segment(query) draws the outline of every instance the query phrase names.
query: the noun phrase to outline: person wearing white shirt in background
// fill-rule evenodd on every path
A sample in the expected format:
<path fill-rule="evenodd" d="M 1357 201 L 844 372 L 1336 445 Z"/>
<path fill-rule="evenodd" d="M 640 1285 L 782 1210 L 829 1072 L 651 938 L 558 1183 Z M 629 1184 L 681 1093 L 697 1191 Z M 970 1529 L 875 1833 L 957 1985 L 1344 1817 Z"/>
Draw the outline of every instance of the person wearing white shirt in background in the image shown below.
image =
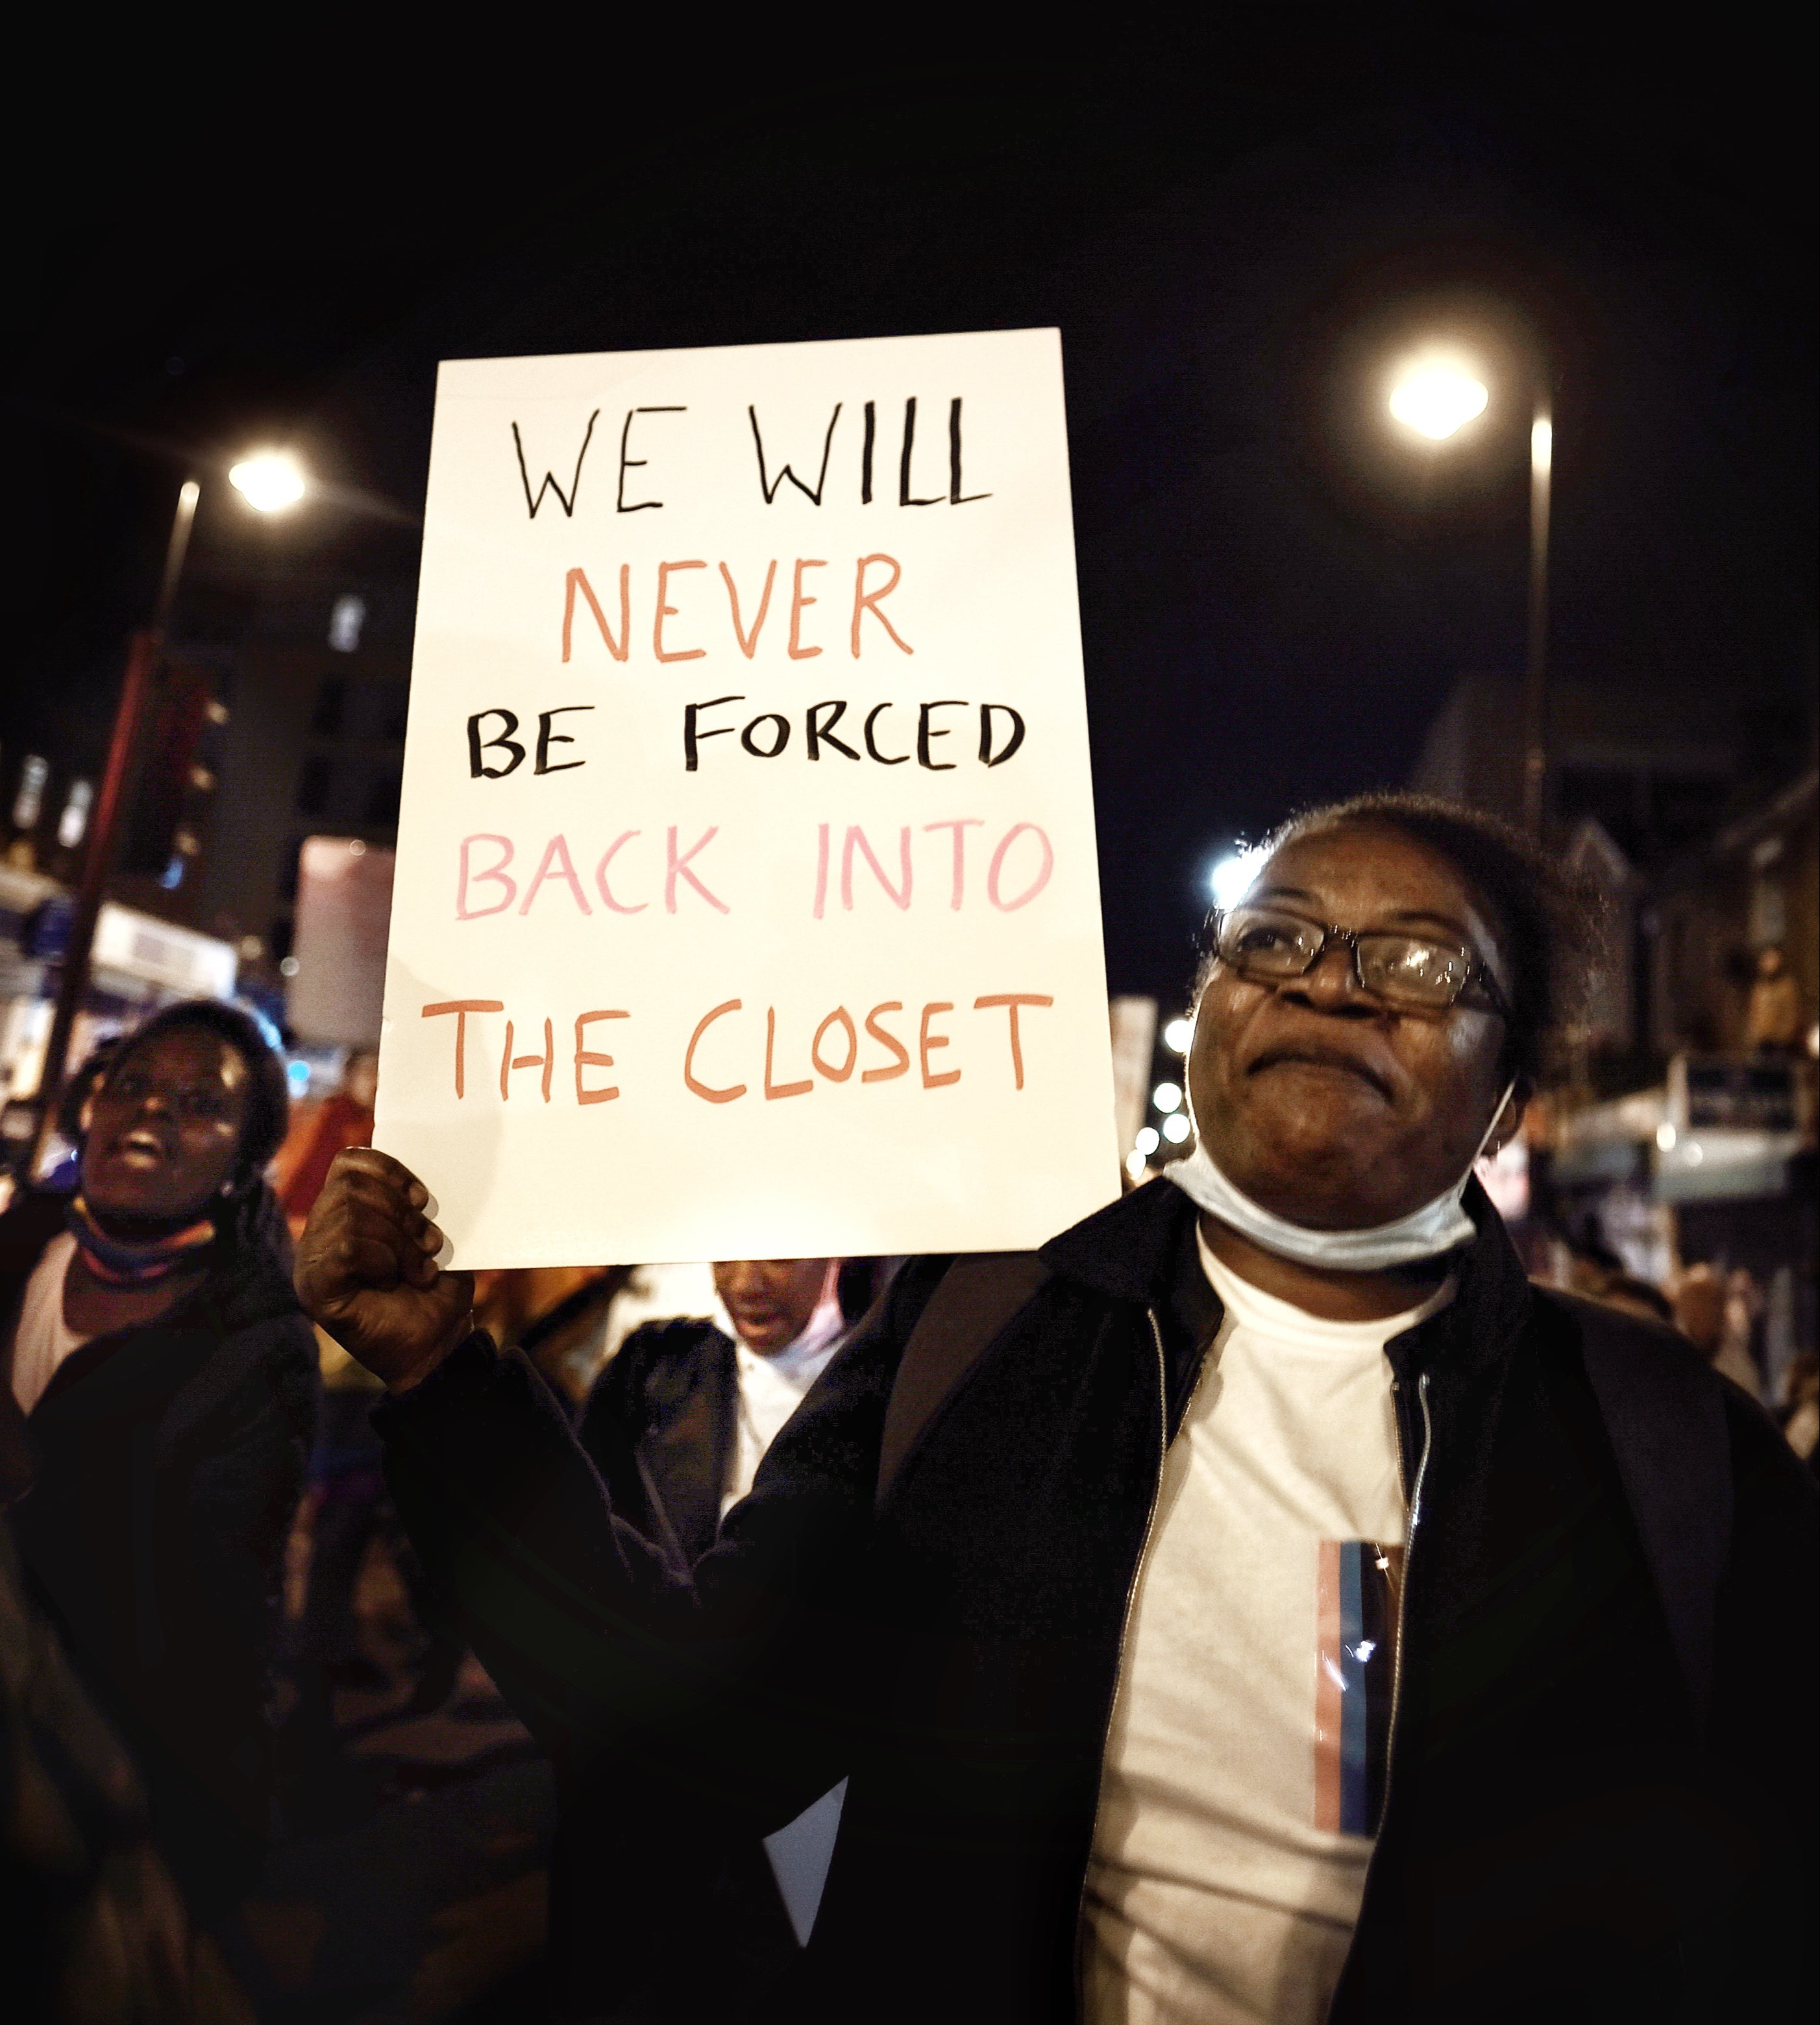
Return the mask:
<path fill-rule="evenodd" d="M 739 1408 L 731 1470 L 722 1494 L 722 1514 L 748 1492 L 763 1456 L 832 1356 L 845 1324 L 835 1291 L 840 1261 L 813 1260 L 743 1260 L 718 1262 L 714 1267 L 715 1292 L 735 1336 Z"/>
<path fill-rule="evenodd" d="M 592 1387 L 582 1408 L 577 1434 L 616 1501 L 682 1569 L 690 1567 L 715 1543 L 722 1516 L 748 1493 L 763 1456 L 839 1347 L 846 1325 L 837 1295 L 840 1259 L 716 1261 L 711 1313 L 648 1322 L 630 1334 Z M 756 1839 L 707 1846 L 685 1833 L 669 1845 L 670 1821 L 641 1825 L 629 1838 L 644 1850 L 647 1874 L 669 1874 L 671 1891 L 703 1906 L 686 1963 L 671 1963 L 660 2016 L 709 2014 L 724 2006 L 750 2005 L 792 1967 L 827 1863 L 837 1811 L 789 1847 L 762 1848 Z M 597 1825 L 618 1817 L 617 1792 L 599 1796 L 585 1784 L 563 1790 L 553 1874 L 553 1942 L 559 1953 L 575 1950 L 571 1978 L 604 1971 L 623 1951 L 603 1937 L 603 1922 L 639 1920 L 616 1869 L 620 1849 Z M 799 1876 L 813 1877 L 806 1898 Z"/>
<path fill-rule="evenodd" d="M 832 1357 L 845 1325 L 836 1292 L 840 1259 L 719 1261 L 712 1268 L 715 1303 L 710 1315 L 650 1322 L 630 1334 L 591 1389 L 579 1414 L 579 1436 L 609 1486 L 617 1486 L 680 1560 L 691 1564 L 714 1543 L 721 1516 L 749 1490 L 761 1458 Z"/>

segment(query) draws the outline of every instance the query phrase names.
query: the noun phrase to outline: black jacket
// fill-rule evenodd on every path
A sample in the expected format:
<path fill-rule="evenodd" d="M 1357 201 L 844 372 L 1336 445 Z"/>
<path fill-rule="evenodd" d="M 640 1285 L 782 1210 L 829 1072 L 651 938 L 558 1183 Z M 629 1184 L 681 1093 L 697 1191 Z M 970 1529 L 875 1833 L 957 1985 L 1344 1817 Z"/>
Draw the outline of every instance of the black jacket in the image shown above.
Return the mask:
<path fill-rule="evenodd" d="M 93 1339 L 65 1362 L 24 1424 L 31 1483 L 9 1512 L 27 1577 L 97 1700 L 121 1732 L 146 1779 L 156 1830 L 187 1890 L 202 1904 L 245 1883 L 244 1865 L 266 1831 L 270 1762 L 263 1700 L 286 1537 L 301 1491 L 318 1388 L 316 1343 L 275 1252 L 252 1245 L 230 1252 L 203 1286 L 156 1325 Z M 0 1341 L 9 1340 L 27 1281 L 50 1240 L 64 1228 L 62 1198 L 35 1194 L 0 1218 Z"/>
<path fill-rule="evenodd" d="M 795 2016 L 1065 2019 L 1075 2005 L 1077 1922 L 1125 1616 L 1163 1460 L 1220 1316 L 1195 1254 L 1193 1206 L 1167 1184 L 1143 1188 L 1044 1247 L 1050 1274 L 927 1429 L 874 1515 L 881 1432 L 898 1360 L 942 1265 L 912 1265 L 814 1388 L 689 1581 L 610 1511 L 563 1415 L 527 1369 L 472 1339 L 419 1388 L 378 1410 L 397 1501 L 428 1564 L 462 1599 L 485 1662 L 554 1753 L 667 1794 L 678 1814 L 725 1812 L 768 1830 L 849 1775 L 842 1825 Z M 1390 1345 L 1412 1521 L 1405 1575 L 1404 1674 L 1384 1821 L 1333 2018 L 1346 2021 L 1780 2016 L 1811 1958 L 1817 1575 L 1814 1488 L 1766 1419 L 1669 1331 L 1532 1287 L 1477 1189 L 1458 1300 Z"/>
<path fill-rule="evenodd" d="M 741 2016 L 794 1968 L 800 1950 L 769 1864 L 749 1824 L 678 1810 L 661 1783 L 641 1790 L 637 1806 L 615 1769 L 590 1762 L 558 1766 L 558 1816 L 551 1872 L 552 1948 L 557 1986 L 568 2016 L 613 2021 Z M 678 1319 L 647 1325 L 631 1334 L 591 1387 L 576 1424 L 579 1442 L 605 1485 L 614 1509 L 684 1575 L 715 1545 L 737 1445 L 740 1397 L 736 1346 L 708 1321 Z"/>
<path fill-rule="evenodd" d="M 671 1554 L 678 1568 L 690 1568 L 715 1543 L 737 1442 L 739 1382 L 735 1344 L 719 1329 L 706 1320 L 679 1319 L 647 1325 L 631 1334 L 591 1388 L 578 1421 L 578 1438 L 606 1485 L 616 1512 Z"/>

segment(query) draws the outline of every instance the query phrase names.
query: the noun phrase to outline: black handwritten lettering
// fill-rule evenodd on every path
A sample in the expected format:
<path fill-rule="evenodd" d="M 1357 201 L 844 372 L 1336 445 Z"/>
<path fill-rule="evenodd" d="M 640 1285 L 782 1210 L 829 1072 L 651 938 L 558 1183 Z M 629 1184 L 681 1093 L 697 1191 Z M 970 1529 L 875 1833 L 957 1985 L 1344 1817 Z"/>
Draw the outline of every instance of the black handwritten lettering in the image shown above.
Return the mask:
<path fill-rule="evenodd" d="M 932 726 L 931 712 L 943 707 L 965 707 L 965 700 L 941 700 L 923 703 L 920 707 L 917 748 L 918 765 L 929 770 L 953 770 L 954 763 L 935 761 L 931 755 L 931 741 L 935 738 L 949 735 L 947 730 Z"/>
<path fill-rule="evenodd" d="M 813 763 L 819 761 L 821 744 L 825 743 L 851 760 L 858 762 L 861 755 L 834 733 L 833 728 L 840 720 L 847 706 L 844 700 L 829 700 L 810 705 L 806 713 L 805 726 L 807 759 Z M 832 712 L 824 724 L 821 718 L 822 712 Z"/>
<path fill-rule="evenodd" d="M 623 513 L 662 507 L 664 502 L 653 499 L 627 503 L 624 498 L 625 475 L 629 469 L 644 468 L 648 460 L 631 458 L 628 454 L 630 431 L 635 415 L 641 413 L 677 413 L 687 412 L 685 406 L 640 406 L 627 412 L 623 429 L 620 456 L 616 510 Z"/>
<path fill-rule="evenodd" d="M 980 761 L 990 768 L 1006 763 L 1017 753 L 1024 741 L 1026 733 L 1025 719 L 1015 708 L 1007 705 L 983 704 L 980 707 Z M 993 717 L 995 713 L 1002 713 L 1011 720 L 1010 734 L 1002 749 L 995 754 L 993 749 Z"/>
<path fill-rule="evenodd" d="M 509 710 L 498 707 L 469 716 L 467 726 L 472 777 L 504 778 L 524 762 L 525 748 L 515 741 L 512 735 L 518 728 L 518 718 Z M 481 723 L 489 717 L 502 719 L 502 728 L 496 736 L 483 740 L 480 735 Z M 491 748 L 508 752 L 511 756 L 505 765 L 497 766 L 484 763 L 482 754 Z"/>
<path fill-rule="evenodd" d="M 888 752 L 880 744 L 880 726 L 888 712 L 899 707 L 916 712 L 914 754 L 919 767 L 932 772 L 954 771 L 963 763 L 958 759 L 937 757 L 936 741 L 956 735 L 959 727 L 942 724 L 939 713 L 950 710 L 980 711 L 977 764 L 989 769 L 1005 764 L 1018 753 L 1026 740 L 1028 727 L 1022 713 L 1008 704 L 974 704 L 962 698 L 939 698 L 917 703 L 888 700 L 870 704 L 841 697 L 813 701 L 803 708 L 802 752 L 810 763 L 819 763 L 825 748 L 856 763 L 865 759 L 887 767 L 908 763 L 910 752 Z M 774 708 L 759 711 L 739 727 L 731 724 L 705 725 L 703 714 L 748 699 L 734 693 L 683 706 L 683 739 L 686 771 L 698 771 L 700 741 L 738 729 L 741 748 L 755 758 L 778 758 L 790 748 L 794 710 Z M 862 752 L 839 732 L 851 711 L 859 722 Z M 550 743 L 564 742 L 561 733 L 552 733 Z"/>
<path fill-rule="evenodd" d="M 910 489 L 917 405 L 916 397 L 909 397 L 906 402 L 900 463 L 899 505 L 903 506 L 922 506 L 943 502 L 945 495 L 936 494 L 927 498 L 912 498 Z"/>
<path fill-rule="evenodd" d="M 743 696 L 729 695 L 700 703 L 689 703 L 685 708 L 683 741 L 686 772 L 698 771 L 698 744 L 700 740 L 729 733 L 734 728 L 730 726 L 698 730 L 699 713 L 744 699 Z"/>
<path fill-rule="evenodd" d="M 741 743 L 745 751 L 755 756 L 767 759 L 778 757 L 788 745 L 790 733 L 789 720 L 780 713 L 763 713 L 745 725 L 741 733 Z M 773 726 L 772 742 L 768 747 L 760 745 L 756 736 L 759 726 Z"/>
<path fill-rule="evenodd" d="M 950 402 L 949 421 L 950 476 L 950 504 L 958 505 L 991 496 L 989 492 L 969 495 L 962 494 L 961 399 L 955 396 Z"/>
<path fill-rule="evenodd" d="M 577 457 L 570 488 L 565 494 L 553 472 L 547 469 L 534 498 L 531 491 L 519 425 L 515 421 L 510 424 L 529 516 L 535 520 L 546 491 L 554 492 L 567 517 L 572 518 L 583 465 L 591 439 L 592 431 L 600 411 L 597 408 L 590 416 Z"/>
<path fill-rule="evenodd" d="M 787 478 L 814 505 L 820 506 L 825 482 L 833 437 L 843 403 L 836 403 L 825 435 L 821 468 L 817 483 L 813 490 L 796 475 L 789 462 L 783 465 L 774 479 L 767 478 L 764 450 L 755 407 L 748 404 L 748 415 L 757 454 L 762 494 L 767 506 L 773 503 L 783 481 Z"/>
<path fill-rule="evenodd" d="M 539 775 L 576 768 L 586 764 L 585 760 L 550 764 L 548 755 L 550 744 L 575 742 L 571 736 L 553 730 L 552 720 L 555 715 L 583 711 L 592 711 L 595 706 L 564 706 L 539 712 L 539 730 L 534 774 Z"/>
<path fill-rule="evenodd" d="M 868 754 L 874 761 L 887 765 L 906 763 L 910 756 L 907 753 L 896 755 L 886 755 L 879 750 L 875 741 L 874 726 L 878 718 L 892 706 L 888 702 L 876 705 L 868 714 L 864 722 L 864 738 Z"/>

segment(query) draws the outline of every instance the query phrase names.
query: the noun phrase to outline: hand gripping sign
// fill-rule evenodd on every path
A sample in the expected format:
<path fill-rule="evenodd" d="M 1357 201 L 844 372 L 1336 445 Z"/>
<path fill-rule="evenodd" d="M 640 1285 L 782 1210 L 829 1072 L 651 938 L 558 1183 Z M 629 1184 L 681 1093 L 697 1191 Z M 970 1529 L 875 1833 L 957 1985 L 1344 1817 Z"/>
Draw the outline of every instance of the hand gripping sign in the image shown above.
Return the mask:
<path fill-rule="evenodd" d="M 386 989 L 377 1141 L 424 1177 L 461 1266 L 1006 1249 L 1032 1246 L 1116 1193 L 1116 1154 L 1057 333 L 1031 332 L 445 363 L 439 379 Z"/>

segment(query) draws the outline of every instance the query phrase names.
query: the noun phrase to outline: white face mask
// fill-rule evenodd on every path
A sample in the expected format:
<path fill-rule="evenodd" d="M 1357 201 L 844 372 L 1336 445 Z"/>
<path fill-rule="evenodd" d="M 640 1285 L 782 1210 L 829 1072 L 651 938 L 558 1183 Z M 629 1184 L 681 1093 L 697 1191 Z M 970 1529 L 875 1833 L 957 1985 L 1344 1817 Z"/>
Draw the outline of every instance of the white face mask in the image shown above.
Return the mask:
<path fill-rule="evenodd" d="M 1315 1268 L 1359 1272 L 1384 1270 L 1439 1255 L 1470 1241 L 1476 1233 L 1462 1204 L 1476 1160 L 1488 1142 L 1515 1089 L 1513 1078 L 1500 1099 L 1472 1159 L 1456 1183 L 1431 1201 L 1392 1222 L 1365 1229 L 1320 1230 L 1303 1226 L 1277 1216 L 1242 1193 L 1215 1165 L 1198 1135 L 1193 1152 L 1163 1171 L 1197 1204 L 1272 1253 Z"/>

